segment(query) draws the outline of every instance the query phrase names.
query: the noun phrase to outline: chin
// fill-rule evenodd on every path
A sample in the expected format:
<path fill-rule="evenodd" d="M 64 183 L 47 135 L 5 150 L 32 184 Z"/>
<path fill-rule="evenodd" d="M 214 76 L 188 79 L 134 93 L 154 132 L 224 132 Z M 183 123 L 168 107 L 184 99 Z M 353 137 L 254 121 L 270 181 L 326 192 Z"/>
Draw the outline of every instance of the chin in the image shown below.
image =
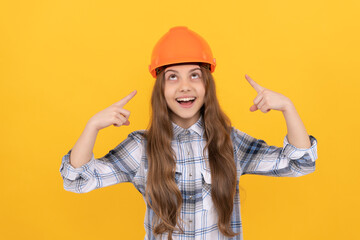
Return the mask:
<path fill-rule="evenodd" d="M 193 120 L 196 116 L 197 118 L 197 112 L 193 114 L 181 114 L 174 112 L 172 112 L 172 117 L 170 118 L 174 119 L 178 119 L 182 121 L 188 121 Z"/>

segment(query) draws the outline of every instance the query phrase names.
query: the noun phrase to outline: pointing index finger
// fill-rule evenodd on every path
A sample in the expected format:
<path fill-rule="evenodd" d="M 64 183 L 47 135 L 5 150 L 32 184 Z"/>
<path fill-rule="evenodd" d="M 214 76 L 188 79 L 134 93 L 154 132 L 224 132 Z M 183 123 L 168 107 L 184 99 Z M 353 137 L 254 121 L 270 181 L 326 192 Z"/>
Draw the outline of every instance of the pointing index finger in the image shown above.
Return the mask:
<path fill-rule="evenodd" d="M 257 83 L 246 74 L 245 73 L 245 77 L 253 88 L 258 92 L 256 93 L 260 93 L 264 88 Z"/>
<path fill-rule="evenodd" d="M 119 101 L 118 104 L 122 107 L 127 103 L 136 95 L 137 91 L 135 90 L 128 95 Z"/>

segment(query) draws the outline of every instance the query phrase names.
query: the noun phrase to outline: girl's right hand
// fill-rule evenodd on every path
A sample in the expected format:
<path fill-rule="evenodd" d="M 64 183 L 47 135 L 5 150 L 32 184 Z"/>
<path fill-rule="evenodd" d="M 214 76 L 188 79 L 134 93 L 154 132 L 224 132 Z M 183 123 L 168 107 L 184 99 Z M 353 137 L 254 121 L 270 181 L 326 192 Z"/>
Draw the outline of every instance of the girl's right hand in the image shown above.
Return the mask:
<path fill-rule="evenodd" d="M 98 130 L 100 130 L 109 126 L 112 125 L 119 127 L 123 125 L 129 125 L 130 123 L 128 119 L 130 115 L 130 111 L 123 109 L 123 106 L 128 102 L 136 95 L 137 91 L 135 90 L 125 97 L 118 102 L 117 102 L 113 104 L 107 108 L 101 111 L 96 114 L 89 120 L 89 124 L 96 128 Z"/>

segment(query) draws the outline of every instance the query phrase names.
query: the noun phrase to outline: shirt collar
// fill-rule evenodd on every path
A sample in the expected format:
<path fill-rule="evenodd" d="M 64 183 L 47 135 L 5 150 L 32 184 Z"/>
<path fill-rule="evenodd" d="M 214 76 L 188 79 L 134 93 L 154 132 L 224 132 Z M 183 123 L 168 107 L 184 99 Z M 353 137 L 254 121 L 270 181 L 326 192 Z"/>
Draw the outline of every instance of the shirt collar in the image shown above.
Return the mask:
<path fill-rule="evenodd" d="M 188 130 L 190 133 L 191 134 L 195 133 L 197 134 L 201 137 L 203 136 L 204 130 L 203 116 L 201 114 L 200 117 L 197 121 L 197 122 L 193 124 L 193 125 L 186 129 L 183 128 L 179 126 L 172 121 L 171 121 L 173 128 L 173 133 L 175 139 L 179 134 L 186 134 Z"/>

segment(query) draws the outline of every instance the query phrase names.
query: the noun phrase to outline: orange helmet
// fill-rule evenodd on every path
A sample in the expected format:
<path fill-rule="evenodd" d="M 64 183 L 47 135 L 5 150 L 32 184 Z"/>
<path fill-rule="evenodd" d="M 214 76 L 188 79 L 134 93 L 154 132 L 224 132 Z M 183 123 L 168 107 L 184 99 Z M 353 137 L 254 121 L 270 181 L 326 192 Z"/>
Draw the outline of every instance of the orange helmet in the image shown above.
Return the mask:
<path fill-rule="evenodd" d="M 162 66 L 179 63 L 192 62 L 197 62 L 209 64 L 211 73 L 214 72 L 216 65 L 216 61 L 212 54 L 210 47 L 206 41 L 198 34 L 184 26 L 179 26 L 171 28 L 164 36 L 163 35 L 160 39 L 156 44 L 152 52 L 151 60 L 151 64 L 149 66 L 149 71 L 154 78 L 156 78 L 158 68 Z"/>

